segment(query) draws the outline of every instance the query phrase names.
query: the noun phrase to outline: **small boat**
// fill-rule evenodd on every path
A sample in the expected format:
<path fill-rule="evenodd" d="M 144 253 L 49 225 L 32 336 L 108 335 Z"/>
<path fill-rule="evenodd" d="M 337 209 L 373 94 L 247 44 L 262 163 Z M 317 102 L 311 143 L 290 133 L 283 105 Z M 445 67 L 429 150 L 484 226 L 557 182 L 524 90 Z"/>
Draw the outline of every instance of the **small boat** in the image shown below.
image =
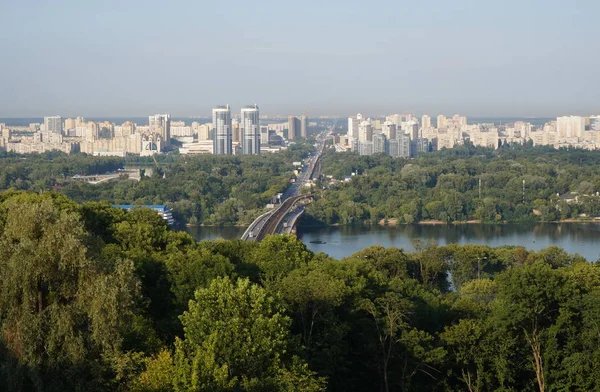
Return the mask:
<path fill-rule="evenodd" d="M 314 241 L 310 241 L 310 243 L 315 244 L 326 244 L 326 242 L 321 240 L 312 240 Z"/>

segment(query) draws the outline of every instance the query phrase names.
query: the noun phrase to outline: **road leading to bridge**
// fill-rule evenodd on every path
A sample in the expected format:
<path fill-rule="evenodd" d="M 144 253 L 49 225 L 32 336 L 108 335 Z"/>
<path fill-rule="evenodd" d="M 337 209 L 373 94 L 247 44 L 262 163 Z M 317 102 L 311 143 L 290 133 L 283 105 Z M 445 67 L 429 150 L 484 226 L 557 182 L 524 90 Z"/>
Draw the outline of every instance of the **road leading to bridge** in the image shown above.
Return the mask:
<path fill-rule="evenodd" d="M 325 148 L 326 141 L 332 131 L 331 127 L 328 132 L 317 135 L 317 143 L 315 146 L 315 154 L 310 158 L 307 166 L 297 178 L 295 183 L 290 185 L 282 197 L 282 204 L 276 209 L 260 216 L 250 225 L 241 238 L 246 241 L 261 241 L 266 235 L 280 233 L 282 230 L 288 232 L 292 229 L 287 227 L 284 229 L 282 224 L 289 213 L 294 214 L 294 218 L 288 221 L 295 223 L 297 219 L 304 211 L 304 205 L 296 205 L 299 200 L 312 198 L 311 194 L 303 195 L 301 193 L 307 182 L 316 177 L 320 176 L 320 160 Z"/>

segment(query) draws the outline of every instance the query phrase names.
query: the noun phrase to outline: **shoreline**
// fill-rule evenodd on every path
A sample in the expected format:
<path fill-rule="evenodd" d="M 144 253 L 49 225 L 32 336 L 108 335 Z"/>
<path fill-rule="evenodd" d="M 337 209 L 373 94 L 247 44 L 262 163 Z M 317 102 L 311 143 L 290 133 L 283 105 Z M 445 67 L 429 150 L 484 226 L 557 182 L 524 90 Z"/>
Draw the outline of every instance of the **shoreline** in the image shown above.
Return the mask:
<path fill-rule="evenodd" d="M 553 223 L 600 223 L 600 218 L 582 218 L 584 219 L 571 218 L 555 221 L 513 221 L 491 222 L 483 222 L 476 220 L 446 222 L 438 220 L 426 220 L 410 223 L 400 223 L 397 218 L 392 218 L 390 219 L 382 219 L 376 223 L 373 223 L 369 221 L 348 224 L 338 223 L 327 225 L 300 225 L 303 227 L 335 227 L 359 225 L 368 226 L 395 227 L 401 225 L 405 226 L 412 225 L 426 225 L 430 226 L 445 225 L 496 225 L 517 224 L 532 223 L 530 224 Z M 214 228 L 244 228 L 250 226 L 247 224 L 239 224 L 222 226 L 203 224 L 192 224 L 186 223 L 182 226 L 189 228 L 205 227 Z"/>
<path fill-rule="evenodd" d="M 482 222 L 478 220 L 447 222 L 436 220 L 429 220 L 410 223 L 382 223 L 381 221 L 374 223 L 367 221 L 358 223 L 344 224 L 339 223 L 328 225 L 301 225 L 301 227 L 336 227 L 360 225 L 365 226 L 395 227 L 400 226 L 418 225 L 429 226 L 440 226 L 444 225 L 448 226 L 455 225 L 453 226 L 464 225 L 498 225 L 521 224 L 539 224 L 550 223 L 554 224 L 569 223 L 600 223 L 600 219 L 576 219 L 570 218 L 565 220 L 553 221 L 514 221 L 492 222 Z"/>

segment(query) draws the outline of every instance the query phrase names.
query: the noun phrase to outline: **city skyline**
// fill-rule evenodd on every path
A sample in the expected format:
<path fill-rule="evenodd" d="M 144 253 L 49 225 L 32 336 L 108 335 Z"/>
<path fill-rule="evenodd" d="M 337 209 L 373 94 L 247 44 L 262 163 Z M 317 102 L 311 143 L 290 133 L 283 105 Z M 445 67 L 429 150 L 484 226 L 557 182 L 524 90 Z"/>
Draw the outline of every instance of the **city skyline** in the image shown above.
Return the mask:
<path fill-rule="evenodd" d="M 152 1 L 82 3 L 69 0 L 54 5 L 37 2 L 1 2 L 0 13 L 4 35 L 0 48 L 4 61 L 0 63 L 0 117 L 31 117 L 39 113 L 77 113 L 87 117 L 120 116 L 167 111 L 176 117 L 209 113 L 214 102 L 229 102 L 233 108 L 260 101 L 265 113 L 284 115 L 300 113 L 310 117 L 332 114 L 342 117 L 357 112 L 395 112 L 399 108 L 412 113 L 463 113 L 471 117 L 549 117 L 597 112 L 600 99 L 600 80 L 596 77 L 600 56 L 595 50 L 597 30 L 590 16 L 600 13 L 600 3 L 589 0 L 570 2 L 532 0 L 528 2 L 510 0 L 500 3 L 460 0 L 453 2 L 433 1 L 422 4 L 381 1 L 368 8 L 358 1 L 305 2 L 301 4 L 232 2 L 164 4 Z M 160 8 L 162 24 L 148 24 L 156 15 Z M 245 19 L 256 21 L 248 28 Z"/>

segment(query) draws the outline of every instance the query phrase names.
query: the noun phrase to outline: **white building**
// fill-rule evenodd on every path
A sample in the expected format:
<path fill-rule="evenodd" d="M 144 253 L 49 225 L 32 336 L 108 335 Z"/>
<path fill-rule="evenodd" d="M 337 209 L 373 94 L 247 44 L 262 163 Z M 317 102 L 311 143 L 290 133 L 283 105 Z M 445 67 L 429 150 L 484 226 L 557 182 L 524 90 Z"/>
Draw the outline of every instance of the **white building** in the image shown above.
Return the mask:
<path fill-rule="evenodd" d="M 48 132 L 57 133 L 62 134 L 62 118 L 59 116 L 52 116 L 48 117 L 44 117 L 44 130 Z"/>
<path fill-rule="evenodd" d="M 595 115 L 597 116 L 590 116 L 589 121 L 590 119 L 590 130 L 595 131 L 600 131 L 600 115 Z"/>
<path fill-rule="evenodd" d="M 359 125 L 362 121 L 364 117 L 360 114 L 356 114 L 358 115 L 353 117 L 348 118 L 348 132 L 347 130 L 348 142 L 351 146 L 353 142 L 359 140 Z"/>
<path fill-rule="evenodd" d="M 221 155 L 232 155 L 233 152 L 232 147 L 232 128 L 231 113 L 229 105 L 218 106 L 212 110 L 213 125 L 214 133 L 214 154 Z"/>
<path fill-rule="evenodd" d="M 242 142 L 242 154 L 260 154 L 261 137 L 260 128 L 259 107 L 255 104 L 253 105 L 249 105 L 241 109 Z"/>
<path fill-rule="evenodd" d="M 421 119 L 421 127 L 422 129 L 426 129 L 431 128 L 431 117 L 428 115 L 423 115 Z"/>
<path fill-rule="evenodd" d="M 363 121 L 359 124 L 358 129 L 358 138 L 359 142 L 372 141 L 373 135 L 373 130 L 370 122 L 368 121 Z"/>
<path fill-rule="evenodd" d="M 157 114 L 149 117 L 149 124 L 150 132 L 160 135 L 162 141 L 161 148 L 163 144 L 164 146 L 169 145 L 171 136 L 170 132 L 171 122 L 171 118 L 170 114 Z"/>
<path fill-rule="evenodd" d="M 390 121 L 387 121 L 383 123 L 382 128 L 382 132 L 386 137 L 389 140 L 395 140 L 397 137 L 398 125 Z"/>
<path fill-rule="evenodd" d="M 576 138 L 583 138 L 585 130 L 585 117 L 575 116 L 563 116 L 557 118 L 557 129 L 559 139 L 578 137 Z"/>

